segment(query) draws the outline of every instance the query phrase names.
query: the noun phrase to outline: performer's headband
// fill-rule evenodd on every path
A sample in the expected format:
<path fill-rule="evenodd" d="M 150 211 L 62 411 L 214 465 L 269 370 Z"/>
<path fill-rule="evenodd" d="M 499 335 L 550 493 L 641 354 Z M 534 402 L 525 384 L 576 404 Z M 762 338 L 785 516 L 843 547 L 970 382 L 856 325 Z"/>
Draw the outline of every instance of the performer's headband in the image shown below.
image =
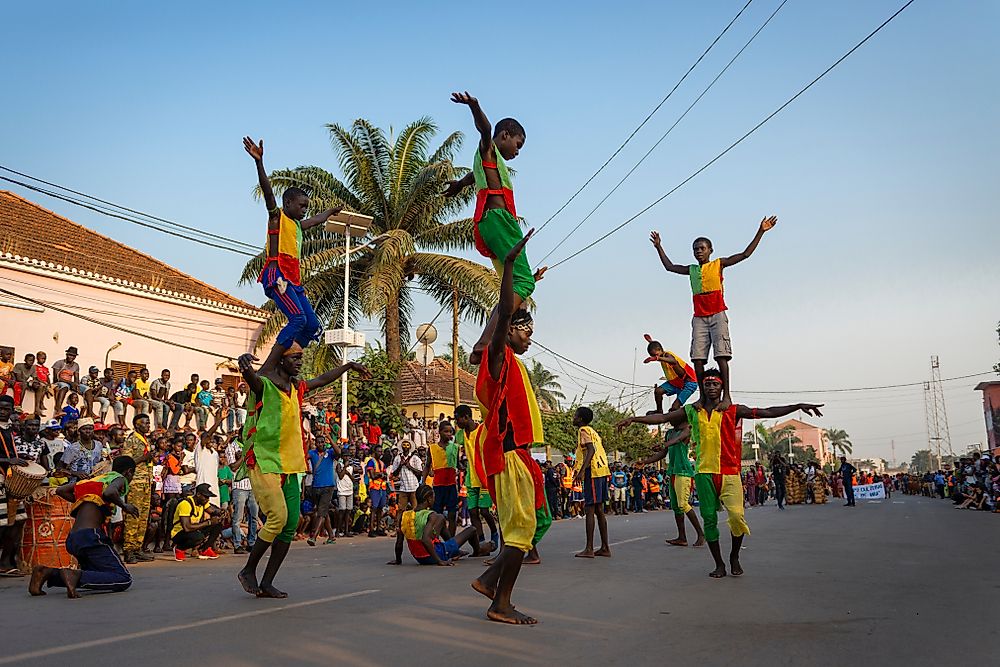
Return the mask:
<path fill-rule="evenodd" d="M 712 382 L 722 385 L 722 379 L 717 376 L 709 376 L 704 378 L 703 382 L 706 384 Z"/>
<path fill-rule="evenodd" d="M 525 310 L 519 310 L 513 315 L 510 326 L 511 329 L 529 332 L 533 332 L 533 320 L 530 314 Z"/>
<path fill-rule="evenodd" d="M 283 356 L 288 356 L 296 354 L 303 354 L 303 348 L 299 343 L 295 342 L 283 353 L 282 357 Z"/>

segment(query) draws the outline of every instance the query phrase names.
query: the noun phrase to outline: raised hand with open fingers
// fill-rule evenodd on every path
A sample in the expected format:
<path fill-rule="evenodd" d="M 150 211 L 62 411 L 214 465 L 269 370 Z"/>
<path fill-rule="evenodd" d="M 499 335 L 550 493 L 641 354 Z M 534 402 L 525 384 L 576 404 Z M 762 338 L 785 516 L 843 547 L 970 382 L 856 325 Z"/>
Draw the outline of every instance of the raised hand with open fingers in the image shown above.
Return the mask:
<path fill-rule="evenodd" d="M 258 361 L 258 358 L 252 354 L 247 353 L 240 356 L 237 361 L 239 367 L 241 371 L 247 371 L 253 369 L 253 362 Z"/>
<path fill-rule="evenodd" d="M 777 217 L 772 215 L 768 217 L 763 218 L 760 224 L 760 229 L 766 232 L 772 228 L 776 225 L 778 220 Z"/>
<path fill-rule="evenodd" d="M 251 157 L 257 161 L 262 160 L 264 151 L 263 140 L 259 140 L 259 143 L 255 143 L 248 135 L 243 138 L 243 144 L 246 151 Z"/>
<path fill-rule="evenodd" d="M 799 408 L 808 415 L 818 417 L 822 417 L 822 414 L 819 408 L 823 407 L 824 404 L 800 404 Z"/>
<path fill-rule="evenodd" d="M 479 101 L 469 93 L 466 91 L 464 92 L 454 92 L 451 97 L 451 101 L 456 103 L 469 105 L 474 104 Z"/>
<path fill-rule="evenodd" d="M 650 240 L 654 247 L 660 247 L 661 243 L 661 238 L 659 232 L 655 231 L 651 231 L 650 236 Z"/>

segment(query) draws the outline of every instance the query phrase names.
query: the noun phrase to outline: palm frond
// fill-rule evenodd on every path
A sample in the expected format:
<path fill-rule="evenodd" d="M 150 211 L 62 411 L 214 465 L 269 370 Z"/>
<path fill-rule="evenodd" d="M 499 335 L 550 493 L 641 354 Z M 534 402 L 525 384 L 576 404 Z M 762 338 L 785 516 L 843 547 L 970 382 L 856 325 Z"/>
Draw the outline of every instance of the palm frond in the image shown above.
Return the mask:
<path fill-rule="evenodd" d="M 449 162 L 453 162 L 455 155 L 460 149 L 464 141 L 464 136 L 462 132 L 456 131 L 451 134 L 443 141 L 439 147 L 428 159 L 428 163 Z"/>
<path fill-rule="evenodd" d="M 449 303 L 456 288 L 459 292 L 459 310 L 461 315 L 482 324 L 497 302 L 499 291 L 499 279 L 495 272 L 480 264 L 466 259 L 431 253 L 416 253 L 407 260 L 407 272 L 417 276 L 422 287 L 439 303 Z"/>
<path fill-rule="evenodd" d="M 400 193 L 413 175 L 426 163 L 426 155 L 430 140 L 437 131 L 437 127 L 429 117 L 423 117 L 407 126 L 400 134 L 395 143 L 392 153 L 391 173 L 394 182 L 392 189 L 393 195 Z"/>
<path fill-rule="evenodd" d="M 436 225 L 420 233 L 417 238 L 420 246 L 430 249 L 446 251 L 471 248 L 474 244 L 474 223 L 472 217 Z"/>

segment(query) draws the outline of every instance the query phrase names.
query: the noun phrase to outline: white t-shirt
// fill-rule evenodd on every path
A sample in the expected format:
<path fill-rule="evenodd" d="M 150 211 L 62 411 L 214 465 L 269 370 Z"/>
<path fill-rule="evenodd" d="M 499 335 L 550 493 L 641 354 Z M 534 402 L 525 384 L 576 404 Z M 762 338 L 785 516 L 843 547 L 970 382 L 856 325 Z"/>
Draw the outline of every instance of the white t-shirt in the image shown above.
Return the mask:
<path fill-rule="evenodd" d="M 194 451 L 185 449 L 181 463 L 181 465 L 195 469 L 196 465 L 195 455 Z M 189 485 L 195 483 L 196 477 L 196 473 L 186 473 L 178 476 L 179 483 L 183 486 Z"/>
<path fill-rule="evenodd" d="M 211 505 L 219 506 L 219 481 L 218 477 L 219 467 L 219 458 L 216 450 L 209 447 L 204 447 L 199 443 L 195 448 L 194 454 L 196 471 L 196 484 L 208 484 L 215 495 L 210 501 Z"/>
<path fill-rule="evenodd" d="M 337 476 L 337 489 L 338 495 L 349 496 L 353 496 L 354 491 L 353 472 L 353 468 L 350 464 L 344 467 L 347 474 L 342 478 Z"/>

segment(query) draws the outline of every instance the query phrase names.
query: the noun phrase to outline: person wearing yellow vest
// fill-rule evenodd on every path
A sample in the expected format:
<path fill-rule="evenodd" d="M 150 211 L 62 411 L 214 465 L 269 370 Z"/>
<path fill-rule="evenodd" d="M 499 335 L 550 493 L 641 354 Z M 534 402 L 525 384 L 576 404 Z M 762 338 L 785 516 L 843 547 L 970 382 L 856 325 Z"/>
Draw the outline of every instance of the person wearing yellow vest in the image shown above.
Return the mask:
<path fill-rule="evenodd" d="M 505 257 L 497 314 L 497 324 L 484 351 L 476 382 L 476 398 L 484 408 L 486 432 L 482 461 L 488 487 L 496 504 L 504 546 L 489 568 L 472 585 L 473 589 L 493 600 L 486 614 L 489 620 L 518 625 L 536 624 L 537 620 L 518 611 L 512 606 L 511 595 L 526 554 L 534 550 L 553 522 L 545 496 L 543 476 L 537 462 L 531 456 L 531 446 L 544 445 L 544 436 L 539 408 L 525 366 L 518 358 L 529 350 L 533 328 L 531 315 L 524 309 L 513 312 L 514 297 L 513 280 L 514 263 L 533 233 L 531 229 Z M 536 557 L 527 562 L 541 562 Z"/>
<path fill-rule="evenodd" d="M 465 187 L 474 185 L 477 191 L 475 212 L 473 217 L 475 245 L 480 254 L 491 260 L 498 275 L 502 275 L 505 258 L 523 237 L 514 201 L 513 185 L 506 162 L 517 157 L 526 139 L 525 128 L 514 118 L 503 118 L 493 127 L 482 109 L 478 100 L 467 92 L 452 94 L 451 101 L 469 106 L 480 140 L 471 172 L 461 179 L 450 183 L 444 194 L 448 197 L 458 195 Z M 526 254 L 522 252 L 513 262 L 512 286 L 514 297 L 509 315 L 518 310 L 531 295 L 546 269 L 542 268 L 532 274 Z M 495 308 L 481 336 L 474 346 L 469 358 L 471 364 L 479 364 L 482 353 L 498 323 L 498 314 Z"/>
<path fill-rule="evenodd" d="M 276 356 L 277 342 L 259 371 L 254 371 L 252 363 L 257 358 L 250 354 L 241 355 L 238 360 L 240 370 L 250 390 L 248 413 L 243 432 L 243 449 L 240 457 L 230 465 L 236 472 L 235 481 L 249 478 L 254 495 L 266 519 L 244 567 L 238 575 L 239 582 L 249 594 L 269 598 L 286 598 L 287 594 L 273 587 L 273 580 L 287 553 L 296 531 L 300 513 L 300 474 L 306 472 L 305 441 L 302 430 L 301 402 L 306 392 L 326 386 L 348 371 L 355 371 L 363 378 L 369 376 L 367 368 L 355 362 L 349 362 L 307 381 L 297 378 L 302 365 L 303 349 L 294 341 L 290 348 Z M 256 571 L 260 561 L 269 549 L 270 555 L 262 580 L 258 583 Z"/>
<path fill-rule="evenodd" d="M 578 428 L 578 443 L 575 456 L 574 483 L 582 480 L 586 518 L 586 545 L 584 550 L 575 555 L 580 558 L 611 557 L 608 529 L 604 506 L 609 498 L 608 485 L 610 474 L 606 453 L 600 436 L 590 425 L 594 418 L 594 413 L 589 407 L 582 406 L 576 409 L 573 419 L 573 425 Z M 595 553 L 594 546 L 595 517 L 600 534 L 601 546 Z"/>
<path fill-rule="evenodd" d="M 455 408 L 454 414 L 457 427 L 456 444 L 463 446 L 466 457 L 466 475 L 467 505 L 472 526 L 476 528 L 479 541 L 486 540 L 482 524 L 484 518 L 491 531 L 491 541 L 495 544 L 499 544 L 498 528 L 491 512 L 493 504 L 488 488 L 484 488 L 478 470 L 482 468 L 482 446 L 486 436 L 485 427 L 474 419 L 471 407 L 467 405 L 460 405 Z"/>
<path fill-rule="evenodd" d="M 384 463 L 381 459 L 381 445 L 375 445 L 371 456 L 366 459 L 364 466 L 370 501 L 371 512 L 368 537 L 372 538 L 381 535 L 385 535 L 380 526 L 382 515 L 388 501 L 388 482 Z"/>
<path fill-rule="evenodd" d="M 690 427 L 690 441 L 695 446 L 696 460 L 695 484 L 698 494 L 699 508 L 704 524 L 704 532 L 716 567 L 708 576 L 719 578 L 727 576 L 726 566 L 721 554 L 718 511 L 724 507 L 733 541 L 729 557 L 730 572 L 734 576 L 741 576 L 744 572 L 739 558 L 744 535 L 751 534 L 744 515 L 744 497 L 740 473 L 742 445 L 736 434 L 739 421 L 745 418 L 753 419 L 778 418 L 800 410 L 810 415 L 820 417 L 820 405 L 803 403 L 765 408 L 752 408 L 742 405 L 731 405 L 722 409 L 723 387 L 720 370 L 710 369 L 705 371 L 702 398 L 699 404 L 685 406 L 663 414 L 654 414 L 627 418 L 618 423 L 619 430 L 633 423 L 653 425 L 670 423 L 675 428 Z M 670 447 L 686 446 L 685 440 L 677 439 Z"/>
<path fill-rule="evenodd" d="M 693 294 L 694 314 L 692 321 L 692 338 L 690 356 L 695 368 L 697 380 L 702 396 L 704 391 L 703 380 L 710 349 L 714 351 L 714 357 L 719 367 L 723 385 L 723 393 L 720 408 L 724 409 L 731 405 L 729 362 L 732 356 L 727 307 L 724 300 L 723 279 L 723 270 L 749 258 L 756 249 L 764 234 L 778 223 L 776 216 L 762 218 L 756 235 L 744 251 L 727 257 L 712 260 L 713 245 L 708 238 L 700 237 L 694 240 L 692 248 L 697 264 L 687 265 L 674 264 L 667 256 L 662 248 L 660 234 L 655 231 L 651 232 L 650 239 L 658 254 L 663 267 L 669 272 L 688 276 Z"/>
<path fill-rule="evenodd" d="M 263 139 L 256 143 L 249 137 L 243 137 L 244 149 L 255 161 L 261 193 L 268 211 L 268 221 L 265 265 L 258 278 L 264 289 L 266 295 L 287 318 L 287 324 L 279 333 L 276 340 L 283 353 L 295 342 L 305 349 L 317 337 L 321 325 L 308 299 L 302 284 L 300 265 L 303 232 L 322 224 L 342 210 L 342 206 L 331 208 L 304 220 L 310 205 L 310 199 L 306 192 L 296 187 L 289 187 L 282 193 L 282 206 L 278 208 L 269 178 L 263 164 Z"/>

